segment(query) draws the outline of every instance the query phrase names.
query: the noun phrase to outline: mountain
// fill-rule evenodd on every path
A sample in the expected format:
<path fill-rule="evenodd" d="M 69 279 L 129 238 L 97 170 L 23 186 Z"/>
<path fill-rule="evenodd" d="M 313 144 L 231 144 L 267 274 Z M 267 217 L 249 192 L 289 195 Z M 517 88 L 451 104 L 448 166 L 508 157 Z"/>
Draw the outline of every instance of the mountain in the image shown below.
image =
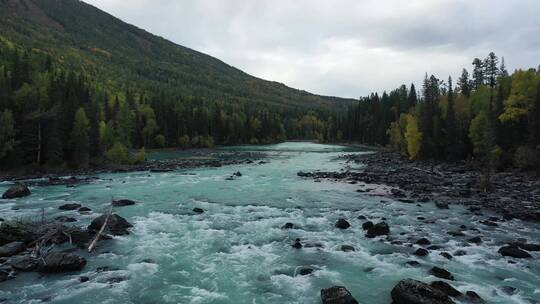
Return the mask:
<path fill-rule="evenodd" d="M 84 2 L 75 0 L 0 0 L 0 40 L 38 50 L 49 54 L 65 66 L 82 69 L 100 84 L 118 89 L 127 84 L 133 85 L 143 89 L 148 88 L 177 92 L 184 96 L 192 96 L 202 99 L 229 101 L 243 101 L 288 107 L 312 109 L 330 109 L 344 107 L 354 100 L 321 96 L 288 87 L 280 83 L 263 80 L 252 76 L 213 57 L 173 43 L 122 21 Z"/>

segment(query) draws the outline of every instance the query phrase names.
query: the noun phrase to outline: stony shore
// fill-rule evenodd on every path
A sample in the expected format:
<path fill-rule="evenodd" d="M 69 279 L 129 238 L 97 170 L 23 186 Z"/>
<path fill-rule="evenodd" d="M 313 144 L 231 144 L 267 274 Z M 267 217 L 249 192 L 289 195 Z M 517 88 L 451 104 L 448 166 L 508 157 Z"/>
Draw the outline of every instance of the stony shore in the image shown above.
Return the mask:
<path fill-rule="evenodd" d="M 298 172 L 299 176 L 316 179 L 329 179 L 354 183 L 386 185 L 392 187 L 386 195 L 406 203 L 412 203 L 435 202 L 439 208 L 447 208 L 448 204 L 463 204 L 472 212 L 480 212 L 485 209 L 501 213 L 505 219 L 515 218 L 529 221 L 540 222 L 540 178 L 533 173 L 515 172 L 498 172 L 493 175 L 492 182 L 494 188 L 492 192 L 485 192 L 479 187 L 480 171 L 469 163 L 464 162 L 454 163 L 445 163 L 410 161 L 393 152 L 383 151 L 369 154 L 354 154 L 346 156 L 347 161 L 354 165 L 366 165 L 358 170 L 351 170 L 336 172 Z M 366 192 L 370 190 L 359 189 L 358 192 Z"/>

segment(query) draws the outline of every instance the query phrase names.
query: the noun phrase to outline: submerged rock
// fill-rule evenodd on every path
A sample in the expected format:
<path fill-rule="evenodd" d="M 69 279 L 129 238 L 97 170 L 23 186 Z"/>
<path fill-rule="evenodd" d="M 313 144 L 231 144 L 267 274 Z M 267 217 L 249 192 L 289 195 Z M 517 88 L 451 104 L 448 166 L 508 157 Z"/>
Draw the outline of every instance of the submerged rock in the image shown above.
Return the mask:
<path fill-rule="evenodd" d="M 294 229 L 295 227 L 296 226 L 292 223 L 288 222 L 284 224 L 281 228 L 282 229 Z"/>
<path fill-rule="evenodd" d="M 411 279 L 406 279 L 399 282 L 391 291 L 391 296 L 394 304 L 456 304 L 445 293 L 422 282 Z"/>
<path fill-rule="evenodd" d="M 57 252 L 53 252 L 46 255 L 41 261 L 39 265 L 38 270 L 43 273 L 56 273 L 76 271 L 83 269 L 86 264 L 86 260 L 79 256 L 68 253 Z"/>
<path fill-rule="evenodd" d="M 414 255 L 422 257 L 429 255 L 429 251 L 425 249 L 421 248 L 417 249 L 414 253 Z"/>
<path fill-rule="evenodd" d="M 297 249 L 301 249 L 303 246 L 300 239 L 298 238 L 297 238 L 292 246 L 293 248 Z"/>
<path fill-rule="evenodd" d="M 25 184 L 21 183 L 17 183 L 4 192 L 2 196 L 2 199 L 10 199 L 24 197 L 30 195 L 31 193 L 29 189 Z"/>
<path fill-rule="evenodd" d="M 386 222 L 382 222 L 375 224 L 375 225 L 367 230 L 366 236 L 371 238 L 374 237 L 384 235 L 386 235 L 390 233 L 389 227 Z"/>
<path fill-rule="evenodd" d="M 195 207 L 197 208 L 193 208 L 192 211 L 197 214 L 201 214 L 205 212 L 204 211 L 202 208 Z"/>
<path fill-rule="evenodd" d="M 369 221 L 366 222 L 365 221 L 362 225 L 362 229 L 364 230 L 367 230 L 373 227 L 374 226 L 373 222 Z"/>
<path fill-rule="evenodd" d="M 83 206 L 77 203 L 69 203 L 67 204 L 61 205 L 58 209 L 60 210 L 69 211 L 78 209 Z"/>
<path fill-rule="evenodd" d="M 504 246 L 499 249 L 498 252 L 499 253 L 504 256 L 507 256 L 515 258 L 530 258 L 531 256 L 529 253 L 515 246 L 508 245 L 510 246 Z"/>
<path fill-rule="evenodd" d="M 109 232 L 114 235 L 124 235 L 129 234 L 128 228 L 133 227 L 127 220 L 116 214 L 111 214 L 109 218 L 105 229 Z M 97 232 L 103 225 L 105 221 L 107 215 L 104 214 L 93 220 L 89 226 L 88 225 L 88 230 Z"/>
<path fill-rule="evenodd" d="M 303 276 L 308 275 L 314 272 L 314 269 L 310 267 L 301 267 L 298 272 L 298 274 Z"/>
<path fill-rule="evenodd" d="M 21 252 L 25 249 L 24 243 L 22 242 L 16 241 L 4 245 L 0 247 L 0 257 L 10 257 L 17 254 Z"/>
<path fill-rule="evenodd" d="M 349 222 L 347 220 L 343 219 L 340 219 L 335 223 L 335 227 L 341 229 L 346 229 L 350 227 L 351 226 Z"/>
<path fill-rule="evenodd" d="M 329 288 L 321 290 L 321 299 L 323 304 L 358 304 L 358 302 L 345 287 L 341 286 L 334 286 Z"/>
<path fill-rule="evenodd" d="M 418 240 L 417 239 L 416 244 L 421 245 L 429 245 L 432 243 L 426 238 L 422 238 Z"/>
<path fill-rule="evenodd" d="M 127 199 L 122 199 L 118 200 L 114 200 L 112 203 L 113 206 L 118 207 L 128 206 L 135 205 L 136 203 L 135 201 Z"/>
<path fill-rule="evenodd" d="M 353 246 L 349 245 L 341 245 L 340 248 L 341 251 L 348 252 L 355 251 L 355 248 Z"/>

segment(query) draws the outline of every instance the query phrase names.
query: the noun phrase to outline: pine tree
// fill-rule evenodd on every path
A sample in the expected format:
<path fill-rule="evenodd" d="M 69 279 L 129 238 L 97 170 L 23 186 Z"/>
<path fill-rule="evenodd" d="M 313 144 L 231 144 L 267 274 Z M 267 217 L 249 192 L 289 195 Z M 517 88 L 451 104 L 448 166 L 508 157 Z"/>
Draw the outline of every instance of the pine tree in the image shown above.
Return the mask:
<path fill-rule="evenodd" d="M 9 110 L 5 110 L 2 112 L 0 112 L 0 160 L 6 156 L 15 148 L 16 141 L 15 140 L 16 129 L 15 128 L 15 121 L 12 112 Z"/>
<path fill-rule="evenodd" d="M 83 108 L 79 108 L 75 115 L 73 127 L 71 134 L 71 140 L 73 155 L 73 161 L 75 166 L 81 168 L 87 168 L 89 161 L 89 121 L 87 117 Z"/>
<path fill-rule="evenodd" d="M 450 160 L 454 160 L 460 158 L 459 130 L 458 129 L 455 116 L 454 99 L 454 93 L 452 83 L 452 79 L 453 78 L 449 77 L 448 84 L 448 91 L 447 95 L 448 99 L 446 119 L 445 122 L 446 145 L 445 149 L 446 155 L 446 159 Z"/>
<path fill-rule="evenodd" d="M 468 70 L 464 69 L 463 68 L 462 73 L 458 81 L 458 86 L 462 94 L 468 97 L 470 97 L 471 89 Z"/>
<path fill-rule="evenodd" d="M 484 63 L 479 58 L 475 58 L 472 63 L 474 67 L 473 70 L 473 80 L 474 88 L 478 91 L 479 87 L 483 85 L 485 80 L 484 69 Z"/>
<path fill-rule="evenodd" d="M 494 52 L 490 52 L 488 56 L 484 61 L 483 65 L 484 71 L 484 76 L 487 83 L 491 88 L 495 87 L 498 74 L 499 74 L 498 61 L 498 59 Z"/>
<path fill-rule="evenodd" d="M 418 101 L 416 89 L 414 84 L 411 84 L 408 97 L 408 103 L 409 109 L 406 110 L 408 110 L 411 108 L 415 107 L 417 105 Z"/>

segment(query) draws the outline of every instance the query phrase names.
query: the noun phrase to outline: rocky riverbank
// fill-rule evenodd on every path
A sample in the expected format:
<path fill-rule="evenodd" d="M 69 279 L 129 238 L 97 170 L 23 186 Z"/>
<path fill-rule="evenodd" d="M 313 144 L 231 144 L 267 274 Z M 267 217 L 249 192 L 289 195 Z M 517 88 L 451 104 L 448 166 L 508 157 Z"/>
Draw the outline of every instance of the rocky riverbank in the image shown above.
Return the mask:
<path fill-rule="evenodd" d="M 88 183 L 95 179 L 88 176 L 97 174 L 114 173 L 122 173 L 146 171 L 155 173 L 176 171 L 175 170 L 200 168 L 207 167 L 218 167 L 230 165 L 260 163 L 264 163 L 266 156 L 264 153 L 230 151 L 202 150 L 193 153 L 192 157 L 178 158 L 174 158 L 159 160 L 149 160 L 142 164 L 134 165 L 114 165 L 110 164 L 94 165 L 89 168 L 76 170 L 71 169 L 47 168 L 41 167 L 25 168 L 9 171 L 0 172 L 0 181 L 23 181 L 30 186 L 37 186 L 60 185 L 73 186 L 80 184 Z M 76 177 L 78 176 L 86 176 L 88 177 Z"/>
<path fill-rule="evenodd" d="M 440 208 L 447 208 L 449 204 L 462 204 L 468 207 L 470 211 L 478 213 L 485 209 L 501 213 L 505 219 L 517 218 L 522 220 L 540 222 L 540 177 L 522 172 L 498 172 L 492 176 L 493 192 L 484 192 L 479 185 L 480 173 L 472 164 L 463 162 L 450 164 L 444 163 L 409 161 L 392 152 L 382 151 L 370 154 L 358 154 L 346 156 L 348 162 L 357 165 L 364 164 L 365 167 L 355 170 L 349 170 L 337 172 L 298 172 L 299 176 L 309 178 L 338 180 L 360 185 L 358 192 L 370 192 L 370 185 L 386 185 L 391 187 L 386 195 L 406 203 L 418 203 L 433 202 Z"/>

